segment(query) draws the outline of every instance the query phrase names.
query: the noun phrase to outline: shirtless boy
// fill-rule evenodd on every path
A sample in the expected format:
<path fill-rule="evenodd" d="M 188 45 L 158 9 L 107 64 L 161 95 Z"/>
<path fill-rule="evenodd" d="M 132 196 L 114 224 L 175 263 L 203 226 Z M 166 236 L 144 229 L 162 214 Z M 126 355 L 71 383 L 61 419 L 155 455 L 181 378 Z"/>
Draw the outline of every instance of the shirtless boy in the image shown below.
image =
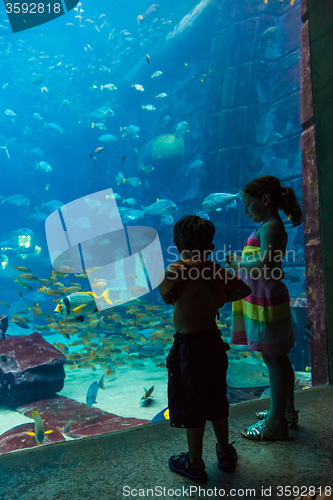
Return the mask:
<path fill-rule="evenodd" d="M 211 420 L 217 440 L 216 449 L 219 467 L 222 471 L 231 472 L 236 468 L 237 453 L 234 447 L 228 443 L 228 425 L 229 405 L 226 393 L 226 374 L 228 363 L 226 352 L 230 347 L 222 339 L 216 323 L 220 308 L 227 302 L 235 301 L 245 297 L 251 293 L 251 288 L 241 280 L 208 258 L 214 249 L 213 239 L 216 229 L 211 222 L 197 216 L 185 216 L 178 221 L 174 228 L 174 242 L 182 259 L 166 268 L 165 277 L 159 288 L 163 301 L 174 306 L 175 341 L 167 358 L 169 411 L 171 426 L 187 428 L 188 452 L 170 456 L 169 466 L 173 472 L 183 475 L 197 482 L 207 481 L 207 475 L 202 457 L 203 438 L 206 420 Z"/>

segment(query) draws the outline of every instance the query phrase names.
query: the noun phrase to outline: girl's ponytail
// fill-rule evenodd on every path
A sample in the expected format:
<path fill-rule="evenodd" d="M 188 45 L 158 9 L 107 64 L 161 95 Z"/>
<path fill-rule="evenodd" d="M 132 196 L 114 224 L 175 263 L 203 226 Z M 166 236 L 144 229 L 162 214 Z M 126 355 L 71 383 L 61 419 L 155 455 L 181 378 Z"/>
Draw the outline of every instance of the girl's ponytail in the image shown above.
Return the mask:
<path fill-rule="evenodd" d="M 289 187 L 281 187 L 281 208 L 289 219 L 291 219 L 294 227 L 299 225 L 303 222 L 302 211 L 293 189 Z"/>

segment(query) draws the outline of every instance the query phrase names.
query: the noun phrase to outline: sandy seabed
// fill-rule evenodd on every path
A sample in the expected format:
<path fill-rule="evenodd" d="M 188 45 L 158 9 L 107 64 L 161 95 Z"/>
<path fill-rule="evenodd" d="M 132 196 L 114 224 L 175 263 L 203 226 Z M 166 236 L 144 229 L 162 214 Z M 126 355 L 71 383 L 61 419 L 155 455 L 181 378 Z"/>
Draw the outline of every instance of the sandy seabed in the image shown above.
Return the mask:
<path fill-rule="evenodd" d="M 104 378 L 105 391 L 100 388 L 97 395 L 96 402 L 93 406 L 122 417 L 132 417 L 150 420 L 159 412 L 168 406 L 167 395 L 167 369 L 158 367 L 150 358 L 140 360 L 146 367 L 141 369 L 130 368 L 123 366 L 117 367 L 116 373 Z M 62 391 L 57 395 L 73 399 L 81 403 L 86 403 L 86 397 L 88 389 L 91 383 L 98 382 L 106 371 L 98 367 L 94 370 L 78 368 L 70 369 L 68 364 L 64 366 L 66 375 Z M 31 419 L 14 410 L 10 410 L 0 406 L 0 435 L 14 427 L 26 423 L 32 423 Z M 61 342 L 68 345 L 72 340 L 67 340 L 59 334 L 45 336 L 48 343 Z M 143 403 L 141 399 L 144 394 L 144 388 L 148 389 L 154 385 L 154 390 L 151 397 Z"/>

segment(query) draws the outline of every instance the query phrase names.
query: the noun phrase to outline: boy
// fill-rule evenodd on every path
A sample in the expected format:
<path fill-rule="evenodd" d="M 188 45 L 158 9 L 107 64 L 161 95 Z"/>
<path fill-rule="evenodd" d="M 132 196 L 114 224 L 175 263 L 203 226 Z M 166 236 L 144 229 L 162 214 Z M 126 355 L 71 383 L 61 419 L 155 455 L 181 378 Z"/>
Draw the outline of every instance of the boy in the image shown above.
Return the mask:
<path fill-rule="evenodd" d="M 238 454 L 234 447 L 228 443 L 228 423 L 229 405 L 226 394 L 226 372 L 228 365 L 226 351 L 230 348 L 221 338 L 215 319 L 224 303 L 238 300 L 252 293 L 250 287 L 241 280 L 217 264 L 206 259 L 216 247 L 212 244 L 216 228 L 211 222 L 196 216 L 183 216 L 174 227 L 174 242 L 182 259 L 166 268 L 165 278 L 159 288 L 163 301 L 174 306 L 175 341 L 167 358 L 169 411 L 171 426 L 187 428 L 188 452 L 169 457 L 169 466 L 171 470 L 198 482 L 207 481 L 207 476 L 202 458 L 203 437 L 206 420 L 211 420 L 217 440 L 216 449 L 219 469 L 229 472 L 235 469 Z"/>

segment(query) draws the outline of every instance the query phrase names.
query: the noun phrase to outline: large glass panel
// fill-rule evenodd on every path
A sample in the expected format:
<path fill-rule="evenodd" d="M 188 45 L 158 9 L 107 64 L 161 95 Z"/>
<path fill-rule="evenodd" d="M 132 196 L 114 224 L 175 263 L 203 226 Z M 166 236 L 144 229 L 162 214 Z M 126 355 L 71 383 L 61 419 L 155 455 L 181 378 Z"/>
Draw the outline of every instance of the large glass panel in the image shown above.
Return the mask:
<path fill-rule="evenodd" d="M 159 5 L 148 2 L 84 1 L 65 4 L 69 11 L 48 23 L 24 30 L 24 19 L 13 34 L 5 8 L 1 8 L 0 57 L 0 110 L 1 220 L 0 313 L 3 317 L 0 341 L 0 453 L 147 424 L 158 414 L 167 419 L 167 373 L 165 360 L 173 341 L 173 308 L 162 302 L 157 287 L 163 267 L 179 259 L 171 236 L 174 223 L 185 214 L 197 214 L 212 221 L 216 228 L 214 260 L 225 266 L 225 252 L 241 250 L 255 226 L 245 213 L 239 194 L 247 182 L 261 175 L 275 175 L 283 185 L 292 187 L 301 203 L 300 102 L 300 0 L 161 0 Z M 290 293 L 296 344 L 289 356 L 296 372 L 297 388 L 311 385 L 309 342 L 311 335 L 307 326 L 303 228 L 293 224 L 281 213 L 289 236 L 288 251 L 284 263 L 284 280 Z M 268 394 L 268 375 L 259 353 L 234 344 L 229 352 L 228 394 L 231 404 Z M 226 341 L 231 342 L 231 304 L 221 308 L 218 324 Z"/>

